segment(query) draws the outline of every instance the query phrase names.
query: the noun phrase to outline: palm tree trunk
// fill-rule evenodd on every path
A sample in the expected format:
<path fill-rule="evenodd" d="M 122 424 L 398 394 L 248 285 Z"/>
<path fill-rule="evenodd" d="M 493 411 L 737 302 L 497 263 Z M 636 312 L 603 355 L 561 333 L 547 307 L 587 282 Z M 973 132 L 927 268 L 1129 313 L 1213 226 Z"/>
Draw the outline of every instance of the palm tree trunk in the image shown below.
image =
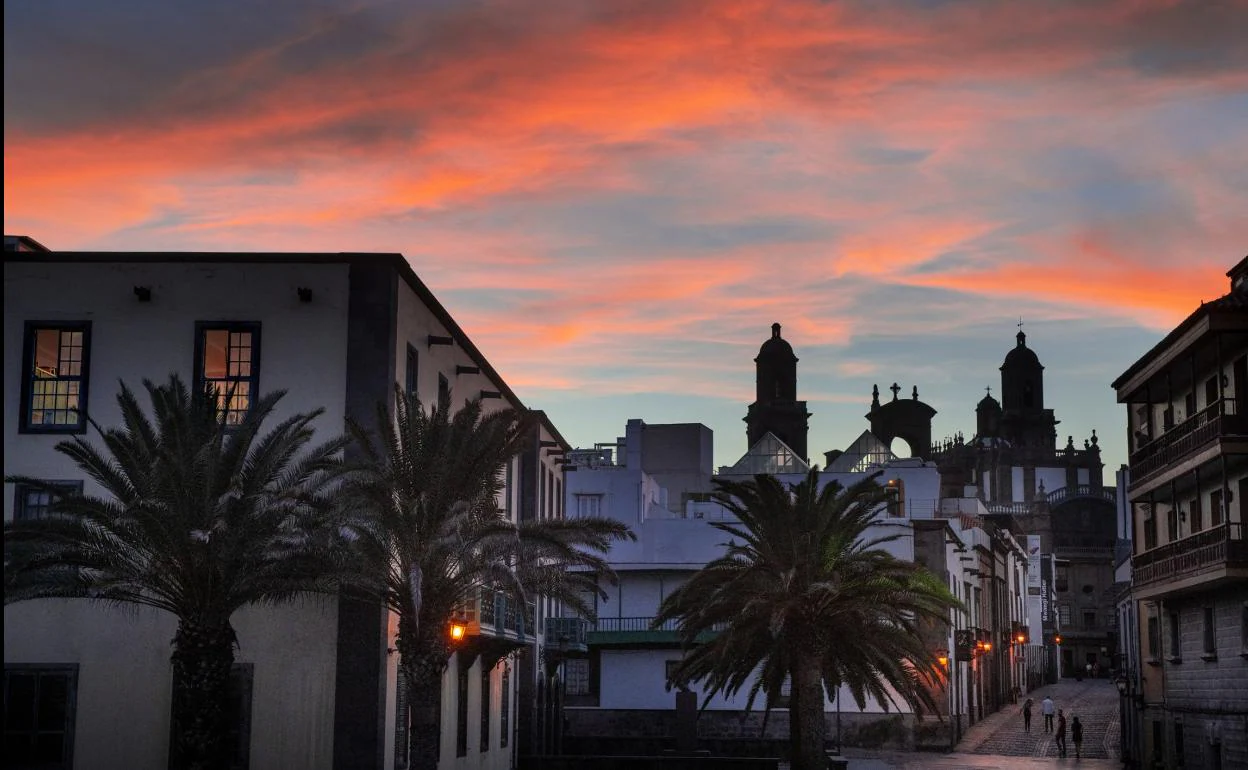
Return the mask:
<path fill-rule="evenodd" d="M 791 763 L 792 770 L 825 770 L 827 762 L 824 745 L 826 732 L 822 671 L 818 656 L 808 651 L 801 651 L 794 657 L 792 689 L 796 702 L 796 709 L 791 711 L 791 727 L 797 738 Z"/>
<path fill-rule="evenodd" d="M 440 753 L 442 681 L 448 657 L 445 643 L 435 639 L 424 638 L 418 634 L 416 624 L 405 616 L 400 618 L 398 637 L 396 641 L 400 656 L 400 671 L 407 675 L 409 684 L 408 701 L 410 713 L 409 744 L 409 769 L 414 770 L 437 770 Z"/>
<path fill-rule="evenodd" d="M 227 720 L 229 681 L 234 659 L 235 634 L 229 621 L 182 618 L 173 641 L 173 729 L 171 739 L 171 765 L 174 770 L 215 770 L 228 766 L 230 761 L 229 725 Z"/>

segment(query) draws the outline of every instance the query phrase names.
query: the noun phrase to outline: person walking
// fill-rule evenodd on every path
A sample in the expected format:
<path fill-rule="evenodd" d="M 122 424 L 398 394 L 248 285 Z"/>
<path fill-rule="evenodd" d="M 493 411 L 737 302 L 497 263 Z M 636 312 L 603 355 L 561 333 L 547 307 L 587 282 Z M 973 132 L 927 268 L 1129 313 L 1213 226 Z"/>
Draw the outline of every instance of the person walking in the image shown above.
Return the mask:
<path fill-rule="evenodd" d="M 1033 699 L 1028 697 L 1022 708 L 1022 711 L 1025 733 L 1030 733 L 1030 726 L 1032 717 Z"/>
<path fill-rule="evenodd" d="M 1057 725 L 1055 735 L 1055 742 L 1059 751 L 1059 757 L 1065 758 L 1067 755 L 1066 732 L 1067 726 L 1067 721 L 1061 709 L 1057 711 Z"/>
<path fill-rule="evenodd" d="M 1054 705 L 1051 697 L 1046 695 L 1041 704 L 1042 713 L 1044 717 L 1045 727 L 1045 732 L 1052 732 L 1054 717 Z"/>
<path fill-rule="evenodd" d="M 1081 754 L 1081 746 L 1083 735 L 1083 727 L 1077 715 L 1072 715 L 1072 719 L 1070 725 L 1071 737 L 1076 753 L 1076 758 L 1079 759 Z"/>

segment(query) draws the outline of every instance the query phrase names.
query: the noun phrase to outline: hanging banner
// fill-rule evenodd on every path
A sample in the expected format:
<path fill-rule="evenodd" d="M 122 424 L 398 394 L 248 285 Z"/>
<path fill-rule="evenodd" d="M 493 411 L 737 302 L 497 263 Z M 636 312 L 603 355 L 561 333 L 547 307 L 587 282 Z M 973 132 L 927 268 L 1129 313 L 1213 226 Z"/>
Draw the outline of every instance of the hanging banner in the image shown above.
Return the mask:
<path fill-rule="evenodd" d="M 1041 578 L 1041 538 L 1037 535 L 1028 535 L 1026 539 L 1027 559 L 1027 585 L 1029 594 L 1038 594 L 1042 585 Z"/>

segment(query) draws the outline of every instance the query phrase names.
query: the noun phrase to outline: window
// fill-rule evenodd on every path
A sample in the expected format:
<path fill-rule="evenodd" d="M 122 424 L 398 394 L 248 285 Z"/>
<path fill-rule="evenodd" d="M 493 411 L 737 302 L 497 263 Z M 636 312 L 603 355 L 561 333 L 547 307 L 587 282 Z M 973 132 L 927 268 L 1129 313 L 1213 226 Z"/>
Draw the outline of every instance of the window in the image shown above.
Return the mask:
<path fill-rule="evenodd" d="M 418 394 L 418 351 L 410 344 L 408 344 L 406 350 L 405 389 L 406 394 L 410 397 Z"/>
<path fill-rule="evenodd" d="M 252 322 L 227 322 L 221 323 L 197 322 L 196 327 L 196 342 L 194 375 L 197 386 L 205 391 L 215 391 L 226 425 L 239 425 L 244 420 L 258 391 L 260 359 L 260 324 Z"/>
<path fill-rule="evenodd" d="M 1182 658 L 1181 635 L 1181 616 L 1179 612 L 1171 612 L 1169 615 L 1169 657 L 1172 662 L 1179 662 Z"/>
<path fill-rule="evenodd" d="M 1146 504 L 1143 522 L 1143 541 L 1145 550 L 1151 550 L 1157 546 L 1157 532 L 1155 515 L 1151 505 Z"/>
<path fill-rule="evenodd" d="M 1223 503 L 1224 494 L 1221 488 L 1210 493 L 1210 526 L 1215 527 L 1220 526 L 1223 521 L 1224 508 Z"/>
<path fill-rule="evenodd" d="M 1184 727 L 1181 721 L 1174 722 L 1174 744 L 1175 768 L 1182 768 L 1185 766 L 1184 735 Z"/>
<path fill-rule="evenodd" d="M 582 517 L 598 516 L 601 515 L 602 501 L 602 495 L 592 494 L 576 494 L 577 508 L 577 516 Z"/>
<path fill-rule="evenodd" d="M 1149 660 L 1155 662 L 1160 659 L 1161 646 L 1160 625 L 1159 617 L 1155 615 L 1150 614 L 1147 620 L 1148 636 L 1148 650 Z"/>
<path fill-rule="evenodd" d="M 491 694 L 490 690 L 491 680 L 491 671 L 483 668 L 481 679 L 480 716 L 480 752 L 486 752 L 490 749 L 489 740 L 491 716 L 490 712 L 491 702 Z"/>
<path fill-rule="evenodd" d="M 1096 628 L 1096 611 L 1085 611 L 1083 613 L 1083 625 L 1085 630 L 1091 630 Z"/>
<path fill-rule="evenodd" d="M 223 766 L 223 770 L 248 770 L 250 766 L 249 758 L 253 675 L 253 663 L 235 663 L 231 670 L 227 687 L 227 699 L 225 719 L 228 727 L 230 754 L 229 763 Z M 176 721 L 171 719 L 170 766 L 178 766 L 178 743 L 171 738 L 178 733 Z M 173 698 L 179 697 L 176 687 Z M 177 714 L 176 704 L 172 713 Z"/>
<path fill-rule="evenodd" d="M 1203 528 L 1203 515 L 1199 498 L 1194 498 L 1189 501 L 1190 521 L 1190 526 L 1192 534 L 1200 532 Z"/>
<path fill-rule="evenodd" d="M 1055 582 L 1055 587 L 1057 592 L 1067 592 L 1069 589 L 1069 570 L 1067 566 L 1060 565 L 1056 567 Z"/>
<path fill-rule="evenodd" d="M 564 661 L 564 674 L 565 694 L 571 696 L 587 696 L 591 694 L 590 687 L 590 671 L 589 660 L 584 658 L 571 658 Z"/>
<path fill-rule="evenodd" d="M 500 730 L 500 747 L 506 748 L 508 744 L 511 697 L 510 680 L 511 676 L 510 665 L 504 664 L 501 687 Z"/>
<path fill-rule="evenodd" d="M 438 391 L 439 405 L 444 404 L 450 405 L 450 387 L 448 379 L 445 375 L 440 373 L 438 377 Z"/>
<path fill-rule="evenodd" d="M 674 681 L 674 676 L 677 668 L 681 662 L 680 660 L 667 660 L 665 663 L 665 676 L 664 681 L 665 689 L 671 689 L 674 685 L 677 689 L 681 689 L 680 684 Z"/>
<path fill-rule="evenodd" d="M 1171 506 L 1167 513 L 1167 530 L 1168 542 L 1173 542 L 1179 539 L 1179 521 L 1177 507 Z"/>
<path fill-rule="evenodd" d="M 456 755 L 462 757 L 467 755 L 468 733 L 468 719 L 469 667 L 462 657 L 459 663 L 457 682 L 456 733 Z"/>
<path fill-rule="evenodd" d="M 1245 602 L 1241 608 L 1241 655 L 1248 658 L 1248 602 Z"/>
<path fill-rule="evenodd" d="M 1202 658 L 1206 660 L 1216 659 L 1217 654 L 1216 633 L 1216 612 L 1214 607 L 1210 606 L 1203 607 L 1203 653 Z"/>
<path fill-rule="evenodd" d="M 91 322 L 29 322 L 25 328 L 20 425 L 20 432 L 44 432 L 77 433 L 85 432 L 87 425 L 87 400 Z"/>
<path fill-rule="evenodd" d="M 4 767 L 17 770 L 39 768 L 43 770 L 72 768 L 73 730 L 75 718 L 77 665 L 49 666 L 6 665 L 4 677 Z"/>
<path fill-rule="evenodd" d="M 1069 627 L 1072 623 L 1072 610 L 1070 605 L 1063 604 L 1058 606 L 1058 610 L 1059 626 L 1064 628 Z"/>
<path fill-rule="evenodd" d="M 42 518 L 50 514 L 53 503 L 59 496 L 56 492 L 26 484 L 17 484 L 15 487 L 14 520 L 19 521 Z M 54 481 L 48 483 L 63 491 L 63 494 L 81 494 L 83 485 L 82 481 Z"/>

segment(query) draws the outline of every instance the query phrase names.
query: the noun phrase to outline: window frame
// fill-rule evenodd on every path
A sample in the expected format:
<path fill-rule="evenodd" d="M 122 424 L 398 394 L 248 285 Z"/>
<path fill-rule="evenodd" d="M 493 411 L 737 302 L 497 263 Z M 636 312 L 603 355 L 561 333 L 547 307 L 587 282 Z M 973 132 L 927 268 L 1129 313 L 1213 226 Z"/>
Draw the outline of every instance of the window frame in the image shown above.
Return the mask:
<path fill-rule="evenodd" d="M 9 711 L 8 694 L 8 678 L 11 673 L 42 675 L 64 675 L 68 680 L 65 708 L 65 724 L 63 734 L 63 768 L 74 768 L 74 753 L 76 717 L 79 663 L 14 663 L 6 662 L 4 666 L 5 680 L 5 711 Z M 39 734 L 37 720 L 32 730 L 34 734 Z M 37 713 L 38 701 L 36 693 L 35 707 Z M 6 760 L 5 767 L 11 766 Z"/>
<path fill-rule="evenodd" d="M 1182 662 L 1182 613 L 1177 610 L 1171 610 L 1168 614 L 1167 630 L 1168 634 L 1168 662 L 1175 664 Z"/>
<path fill-rule="evenodd" d="M 414 396 L 418 397 L 419 373 L 419 353 L 416 347 L 409 343 L 406 346 L 405 373 L 405 392 L 409 397 Z"/>
<path fill-rule="evenodd" d="M 206 333 L 210 331 L 247 332 L 251 334 L 251 347 L 250 374 L 245 378 L 229 378 L 228 373 L 228 352 L 227 356 L 227 373 L 226 382 L 247 380 L 249 384 L 248 404 L 244 419 L 249 414 L 259 394 L 262 356 L 262 325 L 260 321 L 195 321 L 193 373 L 194 388 L 201 392 L 206 392 L 206 384 L 204 372 L 204 357 L 206 349 Z M 223 414 L 228 414 L 228 409 L 222 409 Z M 237 427 L 237 424 L 230 426 L 227 422 L 227 427 Z"/>
<path fill-rule="evenodd" d="M 1213 605 L 1202 605 L 1202 660 L 1208 662 L 1217 660 L 1217 608 Z"/>
<path fill-rule="evenodd" d="M 24 483 L 14 483 L 13 515 L 12 522 L 27 521 L 43 518 L 40 516 L 35 516 L 25 513 L 27 509 L 25 497 L 28 493 L 42 491 L 36 485 Z M 43 480 L 45 484 L 52 486 L 63 487 L 71 494 L 81 495 L 83 491 L 83 480 L 57 480 Z M 54 501 L 48 500 L 49 514 Z"/>
<path fill-rule="evenodd" d="M 89 425 L 89 404 L 90 357 L 92 337 L 92 321 L 49 320 L 45 321 L 26 321 L 24 325 L 22 349 L 22 377 L 19 404 L 20 411 L 18 432 L 24 434 L 82 434 L 87 432 Z M 37 331 L 42 329 L 53 329 L 59 331 L 77 331 L 82 333 L 82 356 L 80 362 L 78 405 L 79 422 L 73 425 L 50 425 L 31 423 L 31 407 L 33 378 L 32 373 L 35 360 L 35 338 Z"/>

